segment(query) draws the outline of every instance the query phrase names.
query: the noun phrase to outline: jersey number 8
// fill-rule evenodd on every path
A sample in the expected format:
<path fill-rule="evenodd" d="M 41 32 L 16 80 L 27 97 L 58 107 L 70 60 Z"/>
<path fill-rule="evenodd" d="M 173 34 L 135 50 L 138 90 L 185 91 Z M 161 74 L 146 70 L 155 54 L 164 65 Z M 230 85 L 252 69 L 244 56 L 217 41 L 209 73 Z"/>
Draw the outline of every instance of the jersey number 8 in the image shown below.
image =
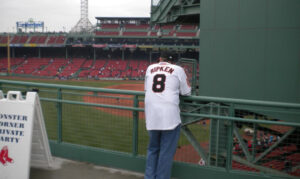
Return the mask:
<path fill-rule="evenodd" d="M 153 79 L 153 83 L 152 88 L 153 92 L 158 93 L 160 93 L 164 91 L 165 87 L 166 76 L 163 74 L 159 74 L 155 75 Z"/>

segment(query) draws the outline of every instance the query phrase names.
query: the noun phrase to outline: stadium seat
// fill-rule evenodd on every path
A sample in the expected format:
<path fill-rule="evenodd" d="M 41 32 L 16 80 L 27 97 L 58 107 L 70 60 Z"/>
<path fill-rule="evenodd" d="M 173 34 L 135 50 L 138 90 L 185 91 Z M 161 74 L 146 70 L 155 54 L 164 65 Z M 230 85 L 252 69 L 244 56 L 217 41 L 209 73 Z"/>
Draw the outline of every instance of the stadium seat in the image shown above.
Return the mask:
<path fill-rule="evenodd" d="M 47 44 L 64 44 L 66 41 L 66 37 L 62 35 L 58 36 L 50 36 L 48 41 Z"/>
<path fill-rule="evenodd" d="M 119 29 L 120 27 L 120 25 L 118 24 L 101 24 L 101 29 Z"/>
<path fill-rule="evenodd" d="M 27 41 L 29 37 L 27 36 L 21 36 L 20 40 L 19 41 L 20 44 L 25 44 Z"/>
<path fill-rule="evenodd" d="M 61 58 L 55 58 L 57 59 L 53 59 L 52 63 L 50 58 L 50 64 L 41 72 L 41 76 L 46 76 L 53 77 L 58 76 L 58 75 L 61 71 L 63 66 L 64 67 L 66 65 L 68 60 Z"/>
<path fill-rule="evenodd" d="M 147 24 L 142 24 L 138 25 L 134 24 L 125 24 L 124 27 L 126 29 L 136 29 L 134 30 L 142 29 L 146 30 L 150 28 L 151 27 Z"/>
<path fill-rule="evenodd" d="M 95 78 L 93 77 L 98 77 L 99 73 L 101 73 L 104 69 L 105 63 L 106 65 L 106 60 L 100 59 L 96 60 L 95 61 L 95 62 L 93 66 L 89 69 L 88 69 L 81 71 L 80 75 L 81 74 L 85 74 L 89 75 L 85 77 L 91 78 L 91 77 Z"/>
<path fill-rule="evenodd" d="M 15 36 L 14 36 L 10 43 L 13 44 L 17 44 L 19 41 L 21 37 L 17 35 Z"/>
<path fill-rule="evenodd" d="M 39 37 L 37 36 L 31 36 L 29 42 L 30 43 L 36 43 Z"/>
<path fill-rule="evenodd" d="M 125 31 L 124 33 L 123 31 L 123 36 L 142 36 L 143 37 L 148 35 L 148 32 L 146 31 Z"/>
<path fill-rule="evenodd" d="M 24 62 L 24 59 L 22 58 L 11 58 L 10 61 L 12 71 L 12 73 L 15 67 L 16 69 L 16 67 Z M 7 58 L 3 58 L 1 59 L 0 60 L 0 72 L 7 72 L 8 62 L 7 63 Z"/>
<path fill-rule="evenodd" d="M 197 28 L 197 25 L 180 25 L 179 28 L 179 30 L 197 30 L 198 26 Z"/>
<path fill-rule="evenodd" d="M 43 65 L 47 65 L 49 62 L 49 60 L 47 59 L 31 58 L 27 58 L 22 64 L 22 65 L 15 69 L 14 73 L 21 74 L 33 74 L 40 75 L 37 73 Z"/>
<path fill-rule="evenodd" d="M 119 35 L 119 31 L 96 31 L 96 35 L 99 36 L 118 36 Z"/>
<path fill-rule="evenodd" d="M 6 36 L 2 36 L 2 39 L 1 37 L 0 43 L 5 44 L 7 44 L 8 40 L 8 37 Z"/>
<path fill-rule="evenodd" d="M 50 36 L 48 41 L 47 44 L 54 44 L 57 38 L 56 36 Z"/>
<path fill-rule="evenodd" d="M 59 36 L 56 41 L 57 44 L 64 44 L 66 40 L 66 37 L 64 36 Z"/>
<path fill-rule="evenodd" d="M 71 59 L 73 60 L 69 60 L 67 64 L 59 75 L 61 77 L 70 77 L 74 75 L 75 75 L 75 73 L 79 70 L 83 63 L 84 63 L 85 59 Z"/>
<path fill-rule="evenodd" d="M 46 40 L 47 40 L 47 36 L 39 36 L 37 41 L 36 42 L 36 43 L 41 44 L 45 44 Z"/>
<path fill-rule="evenodd" d="M 176 36 L 179 37 L 196 37 L 197 33 L 198 32 L 176 32 Z"/>

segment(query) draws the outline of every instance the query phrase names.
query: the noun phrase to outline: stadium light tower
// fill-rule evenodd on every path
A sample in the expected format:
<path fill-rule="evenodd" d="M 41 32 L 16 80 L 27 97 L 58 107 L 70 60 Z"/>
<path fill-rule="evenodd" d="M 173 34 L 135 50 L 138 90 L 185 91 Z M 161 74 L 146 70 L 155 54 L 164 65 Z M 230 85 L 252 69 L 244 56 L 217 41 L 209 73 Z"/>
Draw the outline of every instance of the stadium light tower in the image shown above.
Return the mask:
<path fill-rule="evenodd" d="M 71 32 L 88 32 L 92 31 L 93 27 L 92 23 L 89 21 L 88 16 L 88 0 L 81 0 L 81 17 L 79 21 L 77 23 L 71 30 Z"/>

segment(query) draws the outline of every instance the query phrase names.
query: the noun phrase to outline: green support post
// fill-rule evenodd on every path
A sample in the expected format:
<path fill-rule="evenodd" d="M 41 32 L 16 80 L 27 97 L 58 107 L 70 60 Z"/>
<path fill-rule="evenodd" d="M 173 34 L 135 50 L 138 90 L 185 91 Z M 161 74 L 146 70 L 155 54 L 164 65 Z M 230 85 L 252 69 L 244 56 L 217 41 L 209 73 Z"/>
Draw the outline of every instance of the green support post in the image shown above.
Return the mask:
<path fill-rule="evenodd" d="M 132 141 L 133 143 L 132 148 L 133 146 L 132 150 L 133 150 L 132 152 L 133 156 L 137 156 L 138 152 L 138 126 L 139 112 L 137 111 L 133 111 L 133 141 Z M 138 108 L 139 106 L 138 96 L 136 94 L 134 97 L 134 106 L 132 107 Z"/>
<path fill-rule="evenodd" d="M 57 102 L 57 121 L 58 119 L 57 131 L 58 135 L 57 136 L 57 143 L 61 143 L 62 141 L 62 104 L 61 102 Z M 62 89 L 60 88 L 58 88 L 57 94 L 57 98 L 58 100 L 62 100 Z"/>
<path fill-rule="evenodd" d="M 96 59 L 96 48 L 93 48 L 93 53 L 94 51 L 93 55 L 94 53 L 93 58 L 94 62 Z"/>
<path fill-rule="evenodd" d="M 221 139 L 220 141 L 220 139 L 221 135 L 220 137 L 220 121 L 218 118 L 216 122 L 217 122 L 216 138 L 216 143 L 215 141 L 216 149 L 215 164 L 217 166 L 218 166 L 219 158 L 220 150 L 219 152 L 220 147 L 219 147 Z M 217 115 L 221 114 L 220 113 L 220 108 L 218 104 L 217 111 Z"/>
<path fill-rule="evenodd" d="M 234 133 L 238 140 L 243 151 L 243 153 L 244 153 L 247 160 L 247 161 L 251 161 L 251 158 L 250 153 L 249 153 L 247 144 L 244 142 L 243 138 L 240 134 L 238 129 L 236 125 L 234 123 L 233 129 Z"/>
<path fill-rule="evenodd" d="M 233 140 L 233 121 L 226 121 L 228 122 L 227 129 L 227 151 L 226 164 L 226 168 L 227 170 L 231 170 L 232 168 L 232 156 Z M 234 117 L 235 113 L 234 110 L 234 106 L 235 105 L 231 104 L 229 110 L 229 115 L 230 117 Z"/>
<path fill-rule="evenodd" d="M 122 48 L 122 61 L 126 60 L 125 59 L 125 48 Z"/>
<path fill-rule="evenodd" d="M 15 58 L 15 48 L 12 48 L 12 58 Z"/>
<path fill-rule="evenodd" d="M 255 159 L 256 154 L 256 150 L 254 149 L 256 149 L 257 139 L 257 124 L 255 123 L 254 122 L 253 127 L 254 131 L 252 145 L 252 161 L 256 160 Z M 257 120 L 258 119 L 257 115 L 255 115 L 255 119 Z"/>
<path fill-rule="evenodd" d="M 67 60 L 69 56 L 68 53 L 68 48 L 66 46 L 66 58 Z"/>

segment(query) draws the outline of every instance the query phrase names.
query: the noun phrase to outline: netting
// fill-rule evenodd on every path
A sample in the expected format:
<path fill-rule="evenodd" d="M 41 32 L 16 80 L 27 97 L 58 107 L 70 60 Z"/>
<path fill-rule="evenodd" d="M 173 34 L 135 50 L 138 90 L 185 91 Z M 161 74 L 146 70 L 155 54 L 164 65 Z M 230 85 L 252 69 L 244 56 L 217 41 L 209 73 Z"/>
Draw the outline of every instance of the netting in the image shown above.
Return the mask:
<path fill-rule="evenodd" d="M 189 128 L 190 132 L 183 137 L 180 142 L 180 147 L 177 151 L 175 159 L 179 161 L 201 165 L 218 167 L 249 172 L 259 172 L 272 174 L 283 177 L 300 176 L 299 168 L 300 164 L 300 128 L 283 124 L 284 121 L 294 121 L 299 118 L 300 114 L 299 109 L 289 109 L 278 107 L 273 107 L 245 105 L 236 105 L 233 107 L 225 103 L 199 103 L 184 101 L 182 105 L 183 112 L 194 113 L 203 115 L 203 117 L 195 117 L 183 116 L 183 124 Z M 235 118 L 225 119 L 231 116 Z"/>
<path fill-rule="evenodd" d="M 187 78 L 192 89 L 192 94 L 195 95 L 196 95 L 197 90 L 196 92 L 198 82 L 197 75 L 197 70 L 198 64 L 196 60 L 194 59 L 181 58 L 177 63 L 177 65 L 181 66 L 184 69 L 187 76 Z"/>

